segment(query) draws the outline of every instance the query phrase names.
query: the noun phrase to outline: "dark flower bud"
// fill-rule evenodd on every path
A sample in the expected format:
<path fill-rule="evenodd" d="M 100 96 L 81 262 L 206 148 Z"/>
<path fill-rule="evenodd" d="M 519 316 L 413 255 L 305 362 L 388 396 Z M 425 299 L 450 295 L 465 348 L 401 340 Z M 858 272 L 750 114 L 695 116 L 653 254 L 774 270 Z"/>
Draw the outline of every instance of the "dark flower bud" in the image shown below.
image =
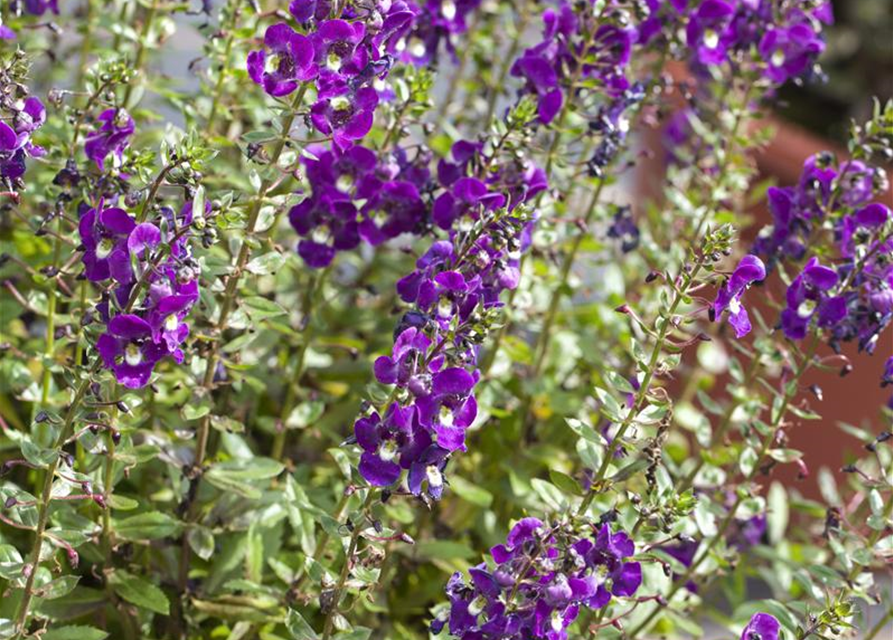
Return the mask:
<path fill-rule="evenodd" d="M 124 402 L 123 401 L 120 401 L 116 402 L 116 408 L 123 413 L 127 414 L 129 413 L 129 409 L 128 405 Z"/>
<path fill-rule="evenodd" d="M 853 370 L 853 366 L 850 364 L 846 364 L 841 368 L 840 373 L 839 372 L 840 377 L 844 377 L 850 374 Z"/>
<path fill-rule="evenodd" d="M 108 508 L 104 496 L 101 494 L 93 494 L 92 497 L 93 501 L 101 508 L 104 509 Z"/>
<path fill-rule="evenodd" d="M 121 437 L 121 433 L 117 430 L 113 430 L 111 434 L 112 439 L 113 443 L 117 446 L 119 443 L 120 445 Z"/>
<path fill-rule="evenodd" d="M 46 411 L 40 410 L 34 418 L 34 422 L 41 423 L 45 422 L 49 420 L 49 416 Z"/>
<path fill-rule="evenodd" d="M 12 497 L 7 498 L 4 505 L 8 510 L 17 504 L 17 500 L 16 498 L 11 496 Z"/>

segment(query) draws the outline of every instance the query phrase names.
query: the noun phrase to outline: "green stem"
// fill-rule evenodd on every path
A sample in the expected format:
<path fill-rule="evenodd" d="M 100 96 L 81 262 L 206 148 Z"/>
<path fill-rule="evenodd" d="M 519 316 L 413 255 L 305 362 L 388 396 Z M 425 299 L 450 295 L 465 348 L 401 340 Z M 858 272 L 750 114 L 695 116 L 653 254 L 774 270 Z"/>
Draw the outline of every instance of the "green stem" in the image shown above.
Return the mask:
<path fill-rule="evenodd" d="M 531 16 L 526 2 L 524 2 L 520 10 L 520 14 L 513 39 L 500 67 L 496 82 L 489 87 L 487 103 L 487 112 L 483 124 L 488 125 L 491 121 L 494 115 L 497 101 L 505 85 L 511 66 L 515 60 Z"/>
<path fill-rule="evenodd" d="M 141 70 L 145 59 L 147 49 L 146 44 L 157 9 L 158 0 L 154 0 L 147 10 L 138 40 L 136 54 L 133 67 L 138 74 Z M 132 81 L 126 87 L 122 104 L 126 108 L 130 101 L 132 94 L 134 85 Z"/>
<path fill-rule="evenodd" d="M 551 330 L 557 315 L 564 289 L 580 248 L 587 235 L 598 205 L 606 181 L 600 180 L 592 195 L 583 223 L 584 230 L 575 238 L 570 251 L 565 256 L 561 269 L 558 284 L 553 290 L 549 306 L 534 351 L 535 356 L 533 374 L 533 378 L 537 377 L 542 368 L 551 338 Z"/>
<path fill-rule="evenodd" d="M 329 640 L 333 629 L 334 620 L 339 608 L 340 601 L 344 588 L 346 582 L 350 572 L 352 560 L 356 551 L 361 533 L 365 528 L 362 522 L 354 526 L 350 539 L 345 559 L 338 582 L 333 594 L 331 604 L 331 608 L 327 611 L 323 631 L 322 640 Z M 366 498 L 360 510 L 362 517 L 367 512 L 371 505 L 375 495 L 374 487 L 370 487 Z"/>
<path fill-rule="evenodd" d="M 645 370 L 645 374 L 631 407 L 612 440 L 612 444 L 604 450 L 604 458 L 601 465 L 592 481 L 591 489 L 581 504 L 577 513 L 581 515 L 585 513 L 595 496 L 600 490 L 608 469 L 613 459 L 614 451 L 631 425 L 635 417 L 642 408 L 649 392 L 656 368 L 672 325 L 671 319 L 686 296 L 687 291 L 704 265 L 706 257 L 701 253 L 690 273 L 686 274 L 683 269 L 683 285 L 674 288 L 674 297 L 665 316 L 661 316 L 660 327 L 657 331 L 657 338 L 648 363 Z"/>
<path fill-rule="evenodd" d="M 222 57 L 222 61 L 218 70 L 218 75 L 214 90 L 212 103 L 209 114 L 206 128 L 209 133 L 213 134 L 217 116 L 223 92 L 224 83 L 227 73 L 228 62 L 230 57 L 235 39 L 237 22 L 243 0 L 233 0 L 230 8 L 231 12 L 230 19 L 227 28 L 227 39 L 224 46 L 224 52 Z"/>
<path fill-rule="evenodd" d="M 210 393 L 213 387 L 214 376 L 220 356 L 219 352 L 222 335 L 234 306 L 241 274 L 250 256 L 249 238 L 254 233 L 264 201 L 269 192 L 278 181 L 274 175 L 263 180 L 256 196 L 252 202 L 244 233 L 245 237 L 238 252 L 234 267 L 226 282 L 223 299 L 215 326 L 218 338 L 212 345 L 211 351 L 207 357 L 206 366 L 201 387 Z M 282 121 L 282 133 L 273 150 L 269 164 L 274 170 L 278 170 L 278 163 L 285 148 L 299 108 L 307 89 L 307 85 L 303 83 L 295 96 L 288 114 Z M 201 419 L 197 433 L 197 441 L 194 465 L 199 470 L 204 463 L 207 454 L 210 429 L 210 413 Z M 181 551 L 179 581 L 179 589 L 181 593 L 185 591 L 188 574 L 188 566 L 190 555 L 190 548 L 184 537 Z M 190 504 L 188 519 L 193 520 L 197 514 L 197 499 Z"/>
<path fill-rule="evenodd" d="M 52 488 L 60 456 L 59 455 L 49 464 L 45 474 L 41 495 L 38 504 L 38 516 L 35 537 L 29 559 L 30 571 L 27 577 L 15 624 L 15 638 L 23 637 L 26 633 L 30 612 L 30 608 L 34 594 L 34 583 L 38 571 L 43 544 L 43 540 L 48 521 Z M 89 390 L 92 376 L 99 369 L 100 361 L 97 360 L 91 371 L 79 384 L 65 417 L 62 427 L 52 448 L 58 450 L 62 445 L 72 434 L 76 414 L 81 402 Z"/>
<path fill-rule="evenodd" d="M 305 372 L 306 356 L 314 334 L 313 315 L 315 304 L 323 287 L 323 283 L 332 267 L 327 267 L 316 274 L 310 287 L 306 290 L 303 302 L 302 321 L 304 325 L 302 339 L 295 362 L 293 374 L 287 384 L 287 391 L 280 415 L 280 425 L 275 436 L 271 452 L 271 457 L 277 460 L 281 460 L 283 455 L 288 434 L 286 423 L 301 396 L 299 392 L 301 380 Z"/>
<path fill-rule="evenodd" d="M 773 418 L 766 434 L 762 439 L 756 461 L 744 480 L 744 484 L 751 483 L 759 471 L 777 434 L 777 430 L 783 419 L 791 402 L 799 389 L 798 383 L 811 364 L 818 344 L 818 334 L 816 334 L 791 380 L 785 384 L 785 393 L 777 413 Z M 724 536 L 734 521 L 738 508 L 746 498 L 746 494 L 739 490 L 735 502 L 728 510 L 715 535 L 692 563 L 683 576 L 674 580 L 674 584 L 666 598 L 667 603 L 692 579 L 696 571 L 710 554 L 712 550 Z M 647 617 L 626 636 L 626 640 L 633 640 L 640 632 L 644 631 L 664 608 L 656 606 Z"/>

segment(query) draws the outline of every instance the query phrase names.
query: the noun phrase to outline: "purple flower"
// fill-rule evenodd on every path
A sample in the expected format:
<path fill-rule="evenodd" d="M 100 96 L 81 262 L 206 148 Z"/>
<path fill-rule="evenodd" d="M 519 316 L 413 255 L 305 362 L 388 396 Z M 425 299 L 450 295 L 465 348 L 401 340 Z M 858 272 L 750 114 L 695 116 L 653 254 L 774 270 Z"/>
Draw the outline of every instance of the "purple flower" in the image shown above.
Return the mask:
<path fill-rule="evenodd" d="M 7 122 L 0 120 L 0 177 L 11 180 L 15 180 L 23 176 L 26 168 L 25 163 L 26 156 L 39 157 L 45 154 L 45 150 L 31 143 L 31 134 L 43 125 L 46 120 L 46 109 L 40 100 L 34 97 L 29 97 L 22 102 L 20 107 L 16 107 L 10 119 L 11 125 Z"/>
<path fill-rule="evenodd" d="M 303 238 L 298 244 L 298 253 L 311 268 L 322 268 L 328 266 L 332 261 L 337 251 L 354 249 L 359 243 L 360 239 L 356 216 L 356 210 L 350 198 L 332 189 L 321 190 L 290 209 L 289 218 L 292 226 Z"/>
<path fill-rule="evenodd" d="M 799 76 L 810 67 L 813 61 L 824 50 L 825 46 L 822 40 L 809 24 L 804 22 L 786 27 L 770 28 L 763 36 L 759 46 L 759 53 L 767 63 L 766 76 L 780 85 L 790 78 Z"/>
<path fill-rule="evenodd" d="M 362 139 L 371 129 L 374 118 L 374 112 L 379 100 L 375 89 L 368 87 L 364 87 L 348 94 L 337 95 L 328 99 L 318 100 L 311 109 L 311 119 L 316 129 L 327 135 L 332 135 L 336 147 L 342 150 L 350 147 L 354 141 Z"/>
<path fill-rule="evenodd" d="M 704 0 L 691 15 L 686 31 L 687 43 L 690 48 L 694 50 L 697 62 L 703 65 L 709 66 L 722 64 L 726 60 L 728 48 L 734 44 L 735 35 L 732 26 L 735 10 L 734 4 L 725 0 Z"/>
<path fill-rule="evenodd" d="M 369 54 L 365 47 L 360 46 L 365 36 L 365 27 L 362 22 L 349 23 L 343 19 L 321 21 L 311 37 L 315 59 L 320 67 L 319 76 L 319 99 L 327 98 L 348 93 L 347 80 L 360 74 L 369 63 Z"/>
<path fill-rule="evenodd" d="M 742 632 L 740 640 L 778 640 L 780 627 L 778 620 L 772 615 L 764 613 L 755 613 L 749 622 Z"/>
<path fill-rule="evenodd" d="M 735 329 L 737 338 L 741 338 L 749 333 L 751 329 L 751 324 L 746 310 L 741 303 L 741 296 L 753 282 L 765 280 L 766 274 L 766 269 L 762 261 L 754 255 L 747 255 L 741 260 L 729 279 L 722 286 L 718 292 L 713 309 L 715 321 L 720 321 L 723 313 L 728 310 L 730 323 Z"/>
<path fill-rule="evenodd" d="M 403 234 L 416 231 L 428 213 L 416 186 L 409 182 L 393 181 L 382 184 L 362 208 L 363 219 L 359 224 L 359 233 L 363 239 L 374 246 Z"/>
<path fill-rule="evenodd" d="M 538 96 L 538 113 L 541 121 L 545 124 L 549 124 L 562 108 L 564 98 L 558 82 L 558 77 L 551 63 L 544 57 L 528 51 L 512 65 L 511 74 L 516 77 L 521 77 L 525 79 L 527 92 L 532 93 Z"/>
<path fill-rule="evenodd" d="M 839 276 L 833 269 L 820 265 L 817 258 L 813 257 L 807 263 L 802 271 L 788 288 L 786 296 L 787 308 L 782 312 L 781 321 L 785 335 L 791 340 L 801 340 L 806 337 L 807 329 L 814 317 L 819 328 L 829 328 L 841 322 L 847 315 L 846 299 L 842 296 L 836 296 L 829 293 L 839 282 Z"/>
<path fill-rule="evenodd" d="M 97 343 L 97 349 L 106 367 L 113 371 L 119 383 L 129 388 L 138 388 L 146 386 L 156 363 L 169 353 L 163 345 L 152 342 L 152 329 L 148 322 L 135 315 L 121 315 L 110 319 L 107 332 L 100 337 Z"/>
<path fill-rule="evenodd" d="M 101 171 L 105 171 L 105 159 L 109 154 L 113 154 L 116 166 L 120 166 L 122 160 L 124 149 L 128 146 L 130 137 L 135 133 L 135 124 L 133 118 L 123 109 L 108 109 L 98 116 L 97 121 L 101 126 L 87 137 L 84 146 L 86 157 L 95 162 Z"/>
<path fill-rule="evenodd" d="M 402 469 L 408 469 L 412 464 L 432 442 L 425 430 L 419 428 L 414 421 L 414 407 L 403 408 L 395 403 L 389 406 L 383 419 L 375 412 L 368 416 L 358 419 L 354 426 L 354 433 L 358 443 L 363 449 L 359 466 L 359 473 L 371 484 L 377 486 L 390 486 L 398 480 Z"/>
<path fill-rule="evenodd" d="M 408 485 L 412 494 L 418 496 L 422 495 L 423 491 L 434 500 L 439 500 L 442 496 L 445 482 L 444 471 L 449 459 L 450 452 L 433 443 L 417 458 L 411 464 L 408 477 Z"/>
<path fill-rule="evenodd" d="M 432 378 L 431 393 L 417 398 L 416 403 L 419 423 L 435 435 L 437 444 L 442 448 L 450 452 L 457 450 L 465 451 L 465 430 L 471 426 L 477 414 L 477 404 L 472 392 L 477 379 L 466 370 L 456 367 L 451 367 L 438 372 Z"/>
<path fill-rule="evenodd" d="M 317 68 L 314 64 L 314 46 L 307 37 L 297 33 L 285 23 L 278 23 L 267 28 L 264 38 L 264 43 L 269 52 L 264 49 L 250 52 L 247 61 L 248 72 L 253 81 L 262 86 L 269 95 L 276 97 L 287 95 L 293 92 L 301 82 L 313 79 L 317 74 Z"/>
<path fill-rule="evenodd" d="M 599 609 L 605 606 L 614 594 L 620 597 L 633 596 L 641 582 L 640 564 L 625 561 L 635 550 L 627 534 L 619 531 L 615 533 L 606 525 L 600 529 L 595 539 L 590 538 L 594 529 L 587 525 L 579 531 L 568 523 L 549 530 L 538 518 L 524 518 L 513 527 L 504 545 L 496 545 L 491 551 L 494 567 L 481 564 L 469 570 L 470 584 L 465 582 L 460 574 L 454 574 L 447 584 L 446 592 L 450 602 L 449 618 L 440 617 L 431 624 L 431 631 L 437 633 L 449 622 L 450 633 L 463 640 L 494 640 L 506 638 L 546 638 L 550 640 L 566 640 L 568 627 L 574 622 L 583 608 Z"/>
<path fill-rule="evenodd" d="M 93 282 L 99 282 L 112 278 L 121 284 L 129 284 L 133 278 L 129 254 L 128 243 L 131 233 L 138 227 L 132 217 L 124 210 L 118 207 L 106 208 L 101 199 L 97 207 L 88 210 L 79 220 L 79 231 L 84 252 L 82 259 L 87 279 Z"/>

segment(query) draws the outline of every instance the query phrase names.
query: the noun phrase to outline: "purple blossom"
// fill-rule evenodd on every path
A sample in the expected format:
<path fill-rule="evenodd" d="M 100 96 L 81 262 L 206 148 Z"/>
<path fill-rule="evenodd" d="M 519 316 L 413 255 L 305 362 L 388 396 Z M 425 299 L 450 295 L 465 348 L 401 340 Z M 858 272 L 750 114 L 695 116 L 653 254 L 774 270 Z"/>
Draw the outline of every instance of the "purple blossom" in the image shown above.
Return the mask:
<path fill-rule="evenodd" d="M 122 284 L 129 284 L 133 279 L 128 243 L 131 234 L 137 227 L 136 222 L 126 211 L 118 207 L 106 208 L 102 199 L 97 206 L 88 210 L 79 220 L 79 232 L 84 252 L 82 259 L 87 279 L 93 282 L 100 282 L 111 278 Z"/>
<path fill-rule="evenodd" d="M 778 620 L 774 616 L 764 613 L 755 613 L 742 632 L 740 640 L 778 640 L 780 627 Z"/>
<path fill-rule="evenodd" d="M 834 270 L 820 264 L 817 258 L 813 257 L 808 261 L 803 270 L 789 286 L 786 294 L 787 308 L 782 312 L 781 321 L 785 335 L 791 340 L 801 340 L 805 338 L 810 324 L 814 319 L 818 328 L 832 328 L 847 316 L 847 306 L 845 298 L 839 295 L 832 295 L 831 291 L 838 283 L 840 278 Z"/>
<path fill-rule="evenodd" d="M 248 72 L 253 81 L 262 86 L 269 95 L 276 97 L 287 95 L 293 92 L 301 82 L 315 78 L 318 70 L 314 62 L 314 47 L 309 38 L 296 32 L 286 23 L 278 23 L 267 28 L 264 38 L 265 49 L 250 52 L 247 61 Z"/>
<path fill-rule="evenodd" d="M 445 589 L 450 602 L 449 616 L 437 618 L 431 625 L 432 632 L 438 633 L 448 625 L 451 634 L 463 640 L 485 640 L 507 638 L 546 638 L 550 640 L 566 640 L 569 628 L 583 608 L 601 609 L 614 597 L 628 597 L 634 595 L 641 583 L 640 563 L 627 561 L 634 553 L 633 541 L 622 531 L 612 532 L 609 525 L 603 525 L 597 532 L 587 524 L 580 532 L 568 525 L 548 529 L 538 518 L 524 518 L 513 527 L 504 545 L 497 545 L 490 550 L 494 565 L 481 564 L 469 569 L 470 582 L 466 582 L 460 573 L 453 574 Z"/>
<path fill-rule="evenodd" d="M 730 324 L 735 328 L 737 338 L 741 338 L 749 333 L 751 329 L 751 324 L 746 310 L 741 303 L 741 299 L 744 293 L 753 282 L 762 281 L 766 276 L 766 269 L 762 261 L 754 255 L 747 255 L 741 260 L 729 279 L 719 289 L 713 308 L 714 321 L 720 321 L 724 312 L 728 311 Z"/>
<path fill-rule="evenodd" d="M 336 95 L 330 98 L 318 100 L 311 108 L 311 120 L 318 131 L 327 135 L 331 135 L 336 147 L 341 150 L 348 148 L 356 141 L 362 139 L 372 127 L 375 109 L 379 101 L 377 91 L 370 87 L 364 87 L 346 94 Z"/>
<path fill-rule="evenodd" d="M 46 110 L 43 104 L 38 98 L 30 97 L 16 105 L 8 121 L 0 121 L 0 177 L 10 181 L 19 179 L 24 175 L 26 167 L 25 162 L 26 157 L 40 157 L 45 153 L 42 148 L 32 143 L 31 138 L 32 134 L 46 122 Z"/>
<path fill-rule="evenodd" d="M 129 388 L 139 388 L 146 385 L 157 362 L 167 355 L 169 351 L 163 346 L 152 341 L 152 326 L 137 315 L 119 315 L 110 320 L 107 332 L 101 335 L 97 343 L 97 349 L 106 367 L 112 370 L 120 383 Z"/>
<path fill-rule="evenodd" d="M 389 406 L 383 419 L 375 411 L 366 417 L 361 418 L 354 424 L 354 433 L 358 443 L 363 450 L 359 466 L 359 473 L 373 486 L 388 486 L 394 484 L 399 478 L 402 470 L 410 467 L 431 444 L 430 438 L 425 430 L 420 428 L 415 420 L 414 407 L 402 408 L 395 403 Z"/>
<path fill-rule="evenodd" d="M 135 124 L 133 118 L 123 109 L 107 109 L 98 116 L 97 121 L 100 125 L 94 132 L 87 136 L 84 149 L 87 157 L 96 163 L 100 171 L 105 171 L 105 160 L 109 154 L 113 154 L 115 167 L 120 166 L 124 151 L 129 144 L 129 140 L 135 131 Z"/>

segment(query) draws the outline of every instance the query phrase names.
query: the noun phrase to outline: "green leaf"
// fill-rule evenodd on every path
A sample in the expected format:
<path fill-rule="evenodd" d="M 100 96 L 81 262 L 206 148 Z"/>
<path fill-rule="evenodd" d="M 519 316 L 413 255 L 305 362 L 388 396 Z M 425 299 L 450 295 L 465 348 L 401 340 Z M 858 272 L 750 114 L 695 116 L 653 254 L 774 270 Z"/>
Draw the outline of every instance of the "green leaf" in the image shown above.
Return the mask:
<path fill-rule="evenodd" d="M 79 582 L 80 576 L 74 575 L 66 575 L 58 578 L 42 586 L 38 590 L 38 596 L 46 600 L 53 600 L 65 596 L 72 592 Z"/>
<path fill-rule="evenodd" d="M 458 559 L 467 560 L 476 556 L 476 552 L 467 545 L 463 543 L 446 540 L 431 540 L 419 542 L 413 547 L 417 555 L 428 559 L 438 559 L 447 560 Z"/>
<path fill-rule="evenodd" d="M 564 492 L 577 496 L 581 496 L 585 494 L 583 489 L 579 482 L 569 475 L 555 469 L 551 469 L 549 472 L 550 479 L 556 486 Z"/>
<path fill-rule="evenodd" d="M 279 304 L 266 298 L 259 296 L 251 296 L 243 299 L 242 304 L 245 311 L 254 321 L 258 321 L 287 314 L 286 310 Z"/>
<path fill-rule="evenodd" d="M 108 580 L 114 591 L 125 600 L 139 607 L 164 615 L 169 615 L 169 602 L 163 591 L 158 587 L 144 578 L 131 574 L 125 571 L 116 569 L 108 575 Z"/>
<path fill-rule="evenodd" d="M 43 640 L 103 640 L 109 636 L 107 632 L 88 626 L 76 625 L 74 626 L 68 626 L 51 628 L 39 637 Z"/>
<path fill-rule="evenodd" d="M 300 613 L 293 609 L 289 609 L 286 619 L 286 626 L 293 639 L 298 640 L 316 640 L 319 636 L 310 625 L 303 617 Z"/>
<path fill-rule="evenodd" d="M 147 512 L 119 520 L 113 520 L 113 529 L 117 537 L 126 540 L 152 540 L 164 538 L 178 534 L 182 529 L 182 523 L 167 514 L 159 512 Z"/>
<path fill-rule="evenodd" d="M 612 483 L 618 483 L 624 481 L 640 471 L 644 470 L 649 465 L 649 461 L 645 458 L 639 458 L 617 471 L 611 478 Z"/>
<path fill-rule="evenodd" d="M 253 485 L 251 481 L 267 479 L 274 477 L 280 474 L 284 468 L 282 464 L 269 458 L 252 458 L 254 459 L 233 460 L 215 464 L 205 473 L 204 478 L 211 484 L 224 491 L 232 491 L 250 499 L 258 499 L 262 494 L 261 490 Z"/>
<path fill-rule="evenodd" d="M 460 476 L 456 475 L 450 479 L 450 487 L 455 494 L 468 502 L 487 509 L 492 504 L 493 498 L 493 494 L 485 489 L 472 483 Z"/>
<path fill-rule="evenodd" d="M 773 545 L 777 544 L 783 539 L 788 526 L 789 516 L 789 510 L 786 490 L 782 484 L 776 481 L 772 483 L 767 495 L 767 531 L 769 540 Z"/>
<path fill-rule="evenodd" d="M 201 526 L 196 526 L 189 529 L 186 535 L 188 543 L 197 556 L 204 560 L 209 559 L 214 552 L 215 544 L 214 537 L 208 528 Z"/>
<path fill-rule="evenodd" d="M 245 268 L 249 272 L 256 275 L 265 275 L 274 273 L 280 269 L 284 265 L 286 258 L 283 254 L 273 251 L 257 257 L 248 262 Z"/>

